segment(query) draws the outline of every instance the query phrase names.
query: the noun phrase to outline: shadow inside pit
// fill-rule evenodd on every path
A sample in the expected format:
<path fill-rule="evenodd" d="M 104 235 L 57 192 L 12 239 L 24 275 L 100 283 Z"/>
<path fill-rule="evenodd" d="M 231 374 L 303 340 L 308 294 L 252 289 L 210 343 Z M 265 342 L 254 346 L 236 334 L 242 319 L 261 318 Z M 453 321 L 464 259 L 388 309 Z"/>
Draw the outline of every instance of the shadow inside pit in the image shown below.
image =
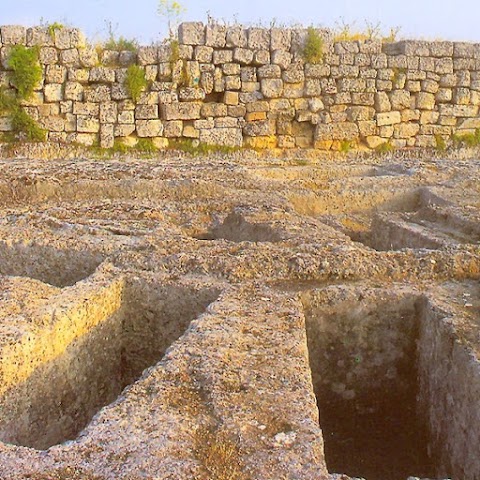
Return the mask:
<path fill-rule="evenodd" d="M 326 462 L 329 471 L 372 480 L 403 480 L 412 475 L 424 478 L 436 478 L 438 471 L 435 452 L 429 451 L 430 440 L 427 419 L 417 403 L 420 373 L 417 360 L 417 343 L 419 339 L 419 322 L 422 306 L 419 298 L 410 296 L 386 298 L 380 296 L 376 300 L 353 297 L 327 301 L 314 291 L 303 295 L 312 378 L 319 409 L 320 423 L 323 433 Z"/>
<path fill-rule="evenodd" d="M 111 299 L 102 299 L 100 305 L 89 305 L 86 301 L 79 307 L 87 309 L 82 314 L 87 319 L 99 314 L 100 321 L 85 333 L 75 338 L 57 358 L 39 366 L 26 380 L 16 385 L 0 397 L 0 440 L 12 444 L 42 449 L 76 438 L 100 409 L 114 401 L 122 392 L 124 388 L 137 380 L 145 369 L 161 360 L 167 348 L 185 332 L 191 321 L 204 312 L 208 305 L 218 298 L 219 290 L 213 287 L 190 287 L 171 284 L 161 284 L 138 280 L 129 281 L 122 292 L 120 307 L 114 314 L 105 317 L 105 310 Z M 33 351 L 32 355 L 42 353 Z"/>

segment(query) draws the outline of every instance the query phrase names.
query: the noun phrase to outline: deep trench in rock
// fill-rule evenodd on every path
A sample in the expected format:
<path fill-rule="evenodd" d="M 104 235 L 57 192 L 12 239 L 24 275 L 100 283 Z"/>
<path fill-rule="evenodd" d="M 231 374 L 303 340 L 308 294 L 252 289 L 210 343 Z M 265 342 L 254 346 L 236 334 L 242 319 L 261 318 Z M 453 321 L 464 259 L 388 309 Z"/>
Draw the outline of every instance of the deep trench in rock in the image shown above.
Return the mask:
<path fill-rule="evenodd" d="M 219 290 L 211 286 L 195 287 L 171 284 L 163 284 L 140 281 L 128 281 L 123 292 L 120 307 L 114 314 L 102 319 L 96 326 L 77 338 L 64 349 L 63 353 L 52 361 L 42 364 L 24 381 L 16 385 L 0 397 L 0 406 L 2 413 L 0 420 L 0 440 L 12 444 L 42 449 L 76 438 L 101 408 L 113 402 L 122 392 L 124 388 L 137 380 L 145 369 L 161 360 L 167 348 L 185 332 L 191 321 L 204 312 L 208 305 L 218 298 Z M 87 315 L 101 315 L 105 307 L 88 306 Z"/>
<path fill-rule="evenodd" d="M 392 297 L 383 296 L 364 298 L 362 293 L 341 298 L 325 300 L 322 296 L 312 293 L 303 295 L 312 378 L 319 410 L 320 424 L 323 433 L 326 462 L 329 471 L 372 480 L 404 480 L 410 475 L 425 478 L 436 478 L 439 469 L 436 448 L 431 441 L 426 407 L 422 408 L 419 402 L 422 375 L 428 375 L 428 367 L 419 367 L 417 350 L 422 347 L 419 337 L 422 302 L 416 296 Z"/>

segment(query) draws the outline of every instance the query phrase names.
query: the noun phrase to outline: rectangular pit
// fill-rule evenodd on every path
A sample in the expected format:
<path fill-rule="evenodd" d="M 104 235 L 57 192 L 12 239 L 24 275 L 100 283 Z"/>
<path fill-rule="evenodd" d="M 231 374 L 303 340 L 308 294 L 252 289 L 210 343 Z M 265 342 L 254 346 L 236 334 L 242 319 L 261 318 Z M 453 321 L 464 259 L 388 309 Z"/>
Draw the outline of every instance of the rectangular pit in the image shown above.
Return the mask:
<path fill-rule="evenodd" d="M 329 471 L 372 480 L 404 480 L 410 476 L 425 478 L 451 478 L 460 480 L 477 480 L 480 474 L 478 452 L 480 448 L 480 407 L 477 393 L 480 387 L 478 361 L 470 356 L 455 342 L 453 334 L 446 326 L 439 311 L 435 311 L 424 297 L 410 293 L 393 294 L 380 290 L 350 289 L 332 287 L 303 294 L 312 380 L 319 408 L 320 424 L 324 437 L 326 462 Z"/>
<path fill-rule="evenodd" d="M 76 438 L 100 409 L 114 401 L 126 386 L 136 381 L 145 369 L 160 361 L 168 347 L 184 333 L 191 321 L 197 317 L 218 297 L 219 291 L 211 286 L 199 287 L 170 284 L 160 285 L 155 282 L 118 280 L 107 286 L 103 285 L 89 292 L 79 292 L 81 300 L 55 310 L 54 325 L 31 332 L 23 342 L 1 352 L 4 384 L 0 397 L 0 440 L 7 443 L 41 449 Z"/>

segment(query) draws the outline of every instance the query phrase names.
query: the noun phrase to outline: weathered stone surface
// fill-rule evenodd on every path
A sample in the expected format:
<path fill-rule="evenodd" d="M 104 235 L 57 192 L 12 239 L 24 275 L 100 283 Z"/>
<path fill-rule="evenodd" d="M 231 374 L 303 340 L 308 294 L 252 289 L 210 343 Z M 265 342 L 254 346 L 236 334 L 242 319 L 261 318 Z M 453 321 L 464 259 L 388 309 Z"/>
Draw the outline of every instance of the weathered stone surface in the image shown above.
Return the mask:
<path fill-rule="evenodd" d="M 274 78 L 279 79 L 281 76 L 281 70 L 280 66 L 276 65 L 265 65 L 267 66 L 259 67 L 257 70 L 257 75 L 259 79 L 266 79 L 266 78 L 270 79 Z"/>
<path fill-rule="evenodd" d="M 273 64 L 281 66 L 279 67 L 284 70 L 288 68 L 292 61 L 292 54 L 283 50 L 274 50 L 272 54 L 272 56 L 271 60 Z"/>
<path fill-rule="evenodd" d="M 315 141 L 328 140 L 351 140 L 355 139 L 359 136 L 359 132 L 358 125 L 354 123 L 350 122 L 344 122 L 340 123 L 318 124 L 315 130 Z"/>
<path fill-rule="evenodd" d="M 168 138 L 172 138 L 177 137 L 177 138 L 182 137 L 183 131 L 183 121 L 181 120 L 174 120 L 172 121 L 168 121 L 164 122 L 164 126 L 163 135 Z"/>
<path fill-rule="evenodd" d="M 227 28 L 225 25 L 215 24 L 208 24 L 206 27 L 206 45 L 211 47 L 220 48 L 224 48 L 226 44 L 226 38 Z"/>
<path fill-rule="evenodd" d="M 160 120 L 136 120 L 135 124 L 136 128 L 137 135 L 140 137 L 158 137 L 162 136 L 163 132 L 163 122 Z"/>
<path fill-rule="evenodd" d="M 102 124 L 100 128 L 100 146 L 103 148 L 107 148 L 105 149 L 112 148 L 114 145 L 114 138 L 115 140 L 114 131 L 114 125 L 112 124 Z"/>
<path fill-rule="evenodd" d="M 47 102 L 60 102 L 63 98 L 63 86 L 64 85 L 60 84 L 50 83 L 52 84 L 46 84 L 44 88 L 44 93 L 46 103 Z"/>
<path fill-rule="evenodd" d="M 233 55 L 233 57 L 234 61 L 239 63 L 242 65 L 247 65 L 253 63 L 254 51 L 246 48 L 242 48 L 238 47 L 240 48 L 235 48 Z"/>
<path fill-rule="evenodd" d="M 179 90 L 178 94 L 178 98 L 182 101 L 189 101 L 204 100 L 205 98 L 205 93 L 202 89 L 198 88 L 190 87 L 184 87 Z"/>
<path fill-rule="evenodd" d="M 235 25 L 227 28 L 226 41 L 226 46 L 230 48 L 234 48 L 239 47 L 243 48 L 247 46 L 248 41 L 247 40 L 247 30 L 240 25 Z"/>
<path fill-rule="evenodd" d="M 416 108 L 423 110 L 433 110 L 435 106 L 435 97 L 432 93 L 419 92 L 417 96 L 416 103 Z"/>
<path fill-rule="evenodd" d="M 269 64 L 271 60 L 270 51 L 268 50 L 255 50 L 254 53 L 253 64 L 257 66 L 261 66 L 264 65 Z"/>
<path fill-rule="evenodd" d="M 261 79 L 261 91 L 265 98 L 278 98 L 282 96 L 283 90 L 283 81 L 280 79 L 273 79 L 267 78 L 269 79 Z"/>
<path fill-rule="evenodd" d="M 390 111 L 392 112 L 378 113 L 377 112 L 376 121 L 377 119 L 377 124 L 379 127 L 383 126 L 392 125 L 396 124 L 401 123 L 401 116 L 400 112 L 396 111 Z"/>
<path fill-rule="evenodd" d="M 0 28 L 1 43 L 5 45 L 26 45 L 26 31 L 25 27 L 21 26 L 13 25 L 5 25 Z"/>
<path fill-rule="evenodd" d="M 90 116 L 82 115 L 77 115 L 77 131 L 81 133 L 95 133 L 99 132 L 100 128 L 100 123 L 98 119 Z"/>
<path fill-rule="evenodd" d="M 389 112 L 392 108 L 390 100 L 386 92 L 377 92 L 375 95 L 375 99 L 374 99 L 376 111 L 380 113 L 385 112 Z"/>
<path fill-rule="evenodd" d="M 163 119 L 168 120 L 192 120 L 200 118 L 200 111 L 202 106 L 200 103 L 188 102 L 183 103 L 176 103 L 161 105 L 161 110 Z"/>
<path fill-rule="evenodd" d="M 90 70 L 90 76 L 89 78 L 90 82 L 99 83 L 111 83 L 115 82 L 115 72 L 112 68 L 106 67 L 95 67 Z"/>
<path fill-rule="evenodd" d="M 187 45 L 204 45 L 206 40 L 205 33 L 205 26 L 200 22 L 185 22 L 181 23 L 178 29 L 178 37 L 179 43 Z"/>
<path fill-rule="evenodd" d="M 213 56 L 213 48 L 208 46 L 204 46 L 200 45 L 201 46 L 196 46 L 194 49 L 194 56 L 193 58 L 197 61 L 203 63 L 208 63 L 212 62 Z"/>
<path fill-rule="evenodd" d="M 248 48 L 256 50 L 270 50 L 270 30 L 266 28 L 253 27 L 248 30 Z"/>
<path fill-rule="evenodd" d="M 222 117 L 227 115 L 227 106 L 222 103 L 218 103 L 212 102 L 210 103 L 204 103 L 201 107 L 201 116 L 205 118 L 210 117 Z"/>
<path fill-rule="evenodd" d="M 200 134 L 199 139 L 201 143 L 216 145 L 230 146 L 235 147 L 239 147 L 243 145 L 243 141 L 242 130 L 239 128 L 214 128 L 212 129 L 200 130 Z"/>

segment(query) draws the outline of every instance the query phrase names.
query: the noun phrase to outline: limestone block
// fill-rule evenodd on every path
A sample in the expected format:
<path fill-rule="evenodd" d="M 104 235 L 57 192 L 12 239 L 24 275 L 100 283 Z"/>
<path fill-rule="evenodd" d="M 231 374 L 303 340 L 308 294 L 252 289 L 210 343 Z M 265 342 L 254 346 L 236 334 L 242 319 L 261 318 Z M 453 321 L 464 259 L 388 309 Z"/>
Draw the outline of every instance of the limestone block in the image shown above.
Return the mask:
<path fill-rule="evenodd" d="M 109 86 L 105 85 L 99 85 L 93 86 L 85 87 L 84 92 L 84 97 L 85 101 L 90 102 L 105 102 L 111 100 L 111 90 Z"/>
<path fill-rule="evenodd" d="M 187 138 L 198 139 L 200 135 L 200 131 L 193 126 L 194 125 L 185 125 L 184 124 L 182 136 Z"/>
<path fill-rule="evenodd" d="M 178 96 L 176 92 L 166 90 L 162 90 L 158 92 L 158 100 L 160 104 L 166 103 L 173 103 L 178 102 Z"/>
<path fill-rule="evenodd" d="M 79 57 L 80 65 L 83 67 L 91 68 L 96 66 L 99 62 L 98 54 L 96 50 L 93 46 L 88 46 L 85 48 L 79 50 Z"/>
<path fill-rule="evenodd" d="M 200 114 L 201 104 L 196 102 L 184 102 L 180 103 L 173 103 L 161 105 L 162 116 L 164 120 L 194 120 L 200 118 Z"/>
<path fill-rule="evenodd" d="M 226 63 L 222 65 L 222 71 L 224 75 L 239 75 L 240 77 L 241 71 L 240 65 L 239 65 L 235 63 Z"/>
<path fill-rule="evenodd" d="M 291 30 L 287 28 L 272 28 L 270 32 L 271 37 L 270 50 L 274 51 L 277 50 L 290 51 L 291 45 Z"/>
<path fill-rule="evenodd" d="M 247 104 L 254 101 L 263 99 L 264 98 L 263 94 L 259 91 L 253 91 L 251 92 L 245 92 L 239 93 L 239 100 L 241 104 Z"/>
<path fill-rule="evenodd" d="M 216 103 L 212 102 L 210 103 L 205 103 L 201 105 L 201 117 L 205 118 L 212 117 L 220 117 L 227 116 L 227 106 L 222 103 Z"/>
<path fill-rule="evenodd" d="M 83 102 L 73 102 L 73 114 L 78 115 L 86 116 L 90 116 L 94 117 L 99 115 L 100 106 L 99 103 Z"/>
<path fill-rule="evenodd" d="M 226 36 L 227 28 L 225 25 L 215 24 L 208 24 L 205 31 L 206 33 L 206 45 L 211 47 L 220 48 L 224 48 L 226 44 Z"/>
<path fill-rule="evenodd" d="M 432 80 L 426 79 L 421 82 L 421 87 L 423 92 L 431 93 L 434 94 L 438 92 L 439 86 L 438 82 Z"/>
<path fill-rule="evenodd" d="M 228 75 L 224 77 L 224 90 L 240 90 L 241 88 L 241 83 L 240 76 L 234 75 Z"/>
<path fill-rule="evenodd" d="M 64 99 L 63 98 L 63 85 L 61 84 L 52 83 L 50 84 L 46 84 L 44 88 L 44 93 L 46 103 L 47 102 L 59 102 Z"/>
<path fill-rule="evenodd" d="M 134 111 L 130 110 L 125 110 L 120 113 L 118 113 L 117 119 L 118 123 L 127 124 L 133 124 L 135 120 L 134 115 Z"/>
<path fill-rule="evenodd" d="M 247 93 L 257 92 L 260 91 L 260 82 L 242 82 L 242 84 L 241 91 Z M 247 102 L 242 102 L 245 103 Z"/>
<path fill-rule="evenodd" d="M 401 118 L 402 122 L 417 121 L 420 119 L 421 114 L 420 110 L 410 109 L 406 109 L 401 111 Z"/>
<path fill-rule="evenodd" d="M 420 81 L 408 80 L 405 85 L 405 89 L 412 93 L 416 93 L 421 91 L 421 83 Z"/>
<path fill-rule="evenodd" d="M 267 119 L 267 113 L 264 111 L 257 111 L 259 112 L 253 111 L 255 112 L 250 112 L 245 115 L 245 119 L 247 122 L 251 122 L 265 120 Z"/>
<path fill-rule="evenodd" d="M 199 130 L 206 129 L 213 129 L 215 124 L 213 118 L 209 118 L 207 119 L 195 120 L 193 123 L 194 128 Z"/>
<path fill-rule="evenodd" d="M 326 77 L 330 76 L 330 72 L 331 70 L 330 65 L 320 64 L 315 64 L 307 63 L 305 66 L 305 76 L 308 78 L 319 78 Z"/>
<path fill-rule="evenodd" d="M 112 83 L 111 94 L 111 99 L 116 100 L 125 100 L 129 98 L 129 94 L 126 88 L 123 84 L 119 83 L 114 83 L 113 85 Z"/>
<path fill-rule="evenodd" d="M 118 51 L 108 50 L 104 50 L 101 54 L 101 64 L 109 66 L 113 66 L 118 64 L 119 60 L 119 55 L 120 55 Z"/>
<path fill-rule="evenodd" d="M 107 83 L 111 83 L 115 82 L 115 72 L 112 68 L 106 67 L 95 67 L 90 70 L 89 82 Z"/>
<path fill-rule="evenodd" d="M 363 137 L 372 136 L 370 135 L 375 135 L 377 127 L 377 126 L 375 121 L 360 121 L 358 122 L 359 132 L 362 137 Z"/>
<path fill-rule="evenodd" d="M 354 65 L 361 67 L 369 67 L 371 64 L 371 56 L 366 54 L 361 53 L 354 56 Z"/>
<path fill-rule="evenodd" d="M 292 136 L 286 135 L 282 135 L 277 137 L 278 145 L 279 148 L 286 149 L 291 148 L 295 148 L 295 138 Z"/>
<path fill-rule="evenodd" d="M 200 22 L 185 22 L 179 25 L 178 32 L 178 39 L 180 44 L 191 45 L 205 45 L 206 38 L 204 25 Z"/>
<path fill-rule="evenodd" d="M 164 126 L 163 135 L 168 138 L 170 138 L 181 137 L 183 133 L 183 121 L 181 120 L 174 120 L 172 121 L 168 121 L 164 122 Z"/>
<path fill-rule="evenodd" d="M 242 146 L 243 142 L 242 130 L 239 128 L 215 128 L 211 129 L 204 129 L 200 130 L 200 134 L 199 139 L 201 143 L 213 145 L 221 145 L 225 146 L 238 147 Z"/>
<path fill-rule="evenodd" d="M 67 75 L 68 81 L 82 83 L 88 83 L 89 77 L 89 71 L 90 70 L 81 68 L 80 68 L 71 67 L 67 68 Z"/>
<path fill-rule="evenodd" d="M 244 105 L 237 105 L 235 106 L 228 106 L 227 112 L 228 116 L 235 117 L 244 117 L 246 114 L 246 109 Z"/>
<path fill-rule="evenodd" d="M 305 74 L 303 68 L 297 64 L 291 64 L 286 70 L 282 72 L 282 78 L 285 83 L 298 83 L 303 82 L 305 78 Z"/>
<path fill-rule="evenodd" d="M 383 138 L 390 138 L 393 136 L 394 130 L 394 126 L 392 125 L 385 125 L 387 126 L 382 126 L 378 128 L 378 134 Z"/>
<path fill-rule="evenodd" d="M 275 134 L 275 123 L 269 120 L 262 120 L 258 121 L 247 122 L 243 127 L 243 131 L 245 135 L 253 137 L 258 136 L 269 136 Z"/>
<path fill-rule="evenodd" d="M 54 47 L 54 41 L 47 28 L 45 27 L 38 26 L 36 27 L 28 28 L 26 32 L 26 43 L 28 47 L 35 46 L 41 47 L 45 46 Z"/>
<path fill-rule="evenodd" d="M 57 50 L 53 47 L 41 47 L 40 50 L 39 55 L 39 59 L 40 63 L 44 65 L 48 65 L 58 63 L 59 60 Z"/>
<path fill-rule="evenodd" d="M 25 27 L 21 26 L 13 25 L 5 25 L 0 28 L 1 42 L 4 45 L 20 45 L 18 44 L 25 45 L 26 43 L 26 31 Z"/>
<path fill-rule="evenodd" d="M 212 62 L 213 54 L 213 49 L 212 47 L 200 45 L 201 46 L 196 46 L 194 49 L 194 54 L 193 58 L 197 61 L 203 63 L 210 63 Z"/>
<path fill-rule="evenodd" d="M 137 105 L 135 109 L 135 117 L 137 120 L 141 120 L 158 119 L 158 105 L 153 105 L 145 104 L 143 105 Z"/>
<path fill-rule="evenodd" d="M 454 70 L 453 67 L 453 59 L 451 58 L 439 58 L 435 59 L 435 65 L 434 69 L 435 73 L 442 75 L 447 74 L 452 74 Z"/>
<path fill-rule="evenodd" d="M 271 60 L 270 54 L 270 50 L 256 50 L 255 49 L 254 54 L 253 64 L 259 66 L 269 64 Z"/>
<path fill-rule="evenodd" d="M 426 110 L 433 110 L 435 106 L 435 97 L 433 94 L 424 92 L 419 92 L 417 95 L 416 104 L 416 108 Z"/>
<path fill-rule="evenodd" d="M 261 80 L 261 91 L 265 98 L 278 98 L 282 96 L 283 90 L 283 81 L 278 78 L 267 78 Z"/>
<path fill-rule="evenodd" d="M 385 143 L 385 138 L 378 136 L 374 135 L 370 135 L 365 137 L 365 141 L 369 149 L 375 149 L 377 148 L 381 145 Z"/>
<path fill-rule="evenodd" d="M 119 53 L 118 63 L 122 66 L 129 66 L 137 62 L 137 53 L 135 52 L 127 51 L 123 51 Z"/>
<path fill-rule="evenodd" d="M 462 129 L 475 130 L 480 128 L 480 118 L 467 118 L 459 121 L 457 127 L 458 129 Z"/>
<path fill-rule="evenodd" d="M 440 116 L 438 122 L 439 125 L 450 126 L 456 126 L 457 124 L 457 119 L 456 117 Z"/>
<path fill-rule="evenodd" d="M 415 146 L 417 147 L 424 148 L 436 147 L 437 143 L 434 135 L 418 135 L 416 138 L 415 142 Z"/>
<path fill-rule="evenodd" d="M 71 49 L 84 48 L 86 44 L 86 40 L 85 36 L 81 30 L 77 28 L 64 28 L 55 30 L 54 41 L 56 48 L 64 50 Z"/>
<path fill-rule="evenodd" d="M 247 46 L 247 31 L 243 27 L 239 25 L 235 25 L 227 28 L 226 41 L 226 46 L 230 48 L 236 48 L 238 47 L 243 48 Z"/>
<path fill-rule="evenodd" d="M 229 63 L 233 62 L 233 51 L 231 50 L 214 50 L 213 55 L 213 63 L 216 65 L 222 64 Z"/>
<path fill-rule="evenodd" d="M 80 62 L 78 50 L 75 48 L 71 48 L 73 49 L 61 50 L 60 53 L 60 63 L 64 65 L 75 66 L 80 66 Z"/>
<path fill-rule="evenodd" d="M 433 72 L 435 68 L 435 59 L 431 57 L 420 57 L 419 64 L 419 70 L 429 72 Z"/>
<path fill-rule="evenodd" d="M 375 94 L 373 93 L 368 92 L 364 93 L 359 93 L 353 92 L 355 93 L 351 93 L 351 102 L 353 105 L 368 106 L 374 106 L 375 102 Z"/>
<path fill-rule="evenodd" d="M 205 91 L 206 94 L 209 94 L 213 92 L 214 88 L 214 74 L 210 72 L 204 72 L 201 74 L 200 81 L 200 85 L 201 89 Z"/>
<path fill-rule="evenodd" d="M 430 50 L 430 55 L 434 57 L 452 57 L 454 53 L 454 46 L 453 42 L 445 41 L 437 41 L 435 42 L 431 42 L 429 46 Z"/>
<path fill-rule="evenodd" d="M 433 111 L 422 111 L 420 115 L 420 125 L 425 126 L 423 125 L 433 124 L 437 122 L 439 117 L 439 112 Z"/>
<path fill-rule="evenodd" d="M 396 111 L 390 111 L 392 112 L 377 113 L 377 126 L 382 127 L 380 126 L 392 125 L 397 124 L 401 122 L 401 116 L 400 112 Z"/>
<path fill-rule="evenodd" d="M 248 148 L 255 149 L 271 149 L 276 148 L 277 144 L 277 140 L 276 136 L 270 135 L 272 136 L 266 136 L 248 137 L 248 136 L 244 138 L 244 146 Z"/>
<path fill-rule="evenodd" d="M 216 68 L 214 72 L 214 91 L 217 92 L 224 92 L 225 90 L 225 83 L 223 75 L 223 72 L 221 68 Z"/>
<path fill-rule="evenodd" d="M 386 69 L 388 66 L 388 59 L 386 55 L 382 53 L 378 54 L 376 54 L 372 55 L 371 60 L 371 66 L 376 69 Z"/>
<path fill-rule="evenodd" d="M 407 109 L 411 107 L 411 93 L 407 90 L 396 90 L 391 92 L 390 97 L 391 108 L 394 110 L 400 110 Z"/>
<path fill-rule="evenodd" d="M 205 99 L 205 91 L 199 88 L 189 87 L 184 87 L 179 89 L 179 91 L 178 96 L 181 101 L 192 101 L 201 100 Z"/>
<path fill-rule="evenodd" d="M 64 96 L 65 100 L 79 101 L 83 101 L 83 96 L 84 88 L 81 83 L 75 82 L 66 82 L 64 89 Z"/>
<path fill-rule="evenodd" d="M 374 119 L 376 113 L 374 107 L 360 106 L 352 106 L 347 108 L 347 118 L 350 122 L 367 121 Z"/>
<path fill-rule="evenodd" d="M 257 69 L 257 75 L 259 79 L 279 79 L 281 76 L 281 68 L 277 65 L 266 65 Z"/>
<path fill-rule="evenodd" d="M 64 114 L 69 113 L 73 113 L 73 101 L 69 100 L 68 101 L 64 101 L 60 102 L 60 113 Z"/>
<path fill-rule="evenodd" d="M 219 118 L 215 118 L 215 128 L 235 128 L 239 127 L 239 119 L 234 117 L 217 117 Z"/>
<path fill-rule="evenodd" d="M 192 60 L 193 56 L 194 48 L 192 45 L 184 45 L 180 44 L 178 48 L 178 54 L 180 59 L 183 60 Z"/>
<path fill-rule="evenodd" d="M 257 73 L 256 75 L 257 69 L 254 67 L 241 67 L 240 74 L 242 82 L 256 82 L 257 80 Z"/>
<path fill-rule="evenodd" d="M 314 141 L 329 140 L 352 140 L 358 138 L 359 132 L 358 125 L 354 123 L 350 122 L 342 122 L 338 123 L 332 123 L 326 124 L 320 123 L 316 125 L 314 137 Z"/>
<path fill-rule="evenodd" d="M 67 68 L 63 66 L 57 65 L 48 65 L 46 69 L 45 78 L 46 83 L 62 83 L 66 81 L 67 75 Z"/>
<path fill-rule="evenodd" d="M 284 50 L 274 50 L 272 54 L 272 63 L 279 66 L 283 70 L 287 69 L 291 63 L 293 58 L 292 54 Z"/>
<path fill-rule="evenodd" d="M 320 96 L 322 93 L 322 84 L 320 79 L 312 78 L 307 78 L 305 82 L 305 96 L 310 97 Z"/>
<path fill-rule="evenodd" d="M 456 86 L 459 87 L 470 87 L 471 79 L 471 75 L 470 71 L 466 70 L 462 70 L 464 71 L 460 71 L 456 72 Z"/>
<path fill-rule="evenodd" d="M 239 47 L 234 49 L 233 57 L 234 61 L 239 63 L 242 65 L 247 65 L 253 63 L 254 51 L 250 49 L 242 48 Z"/>
<path fill-rule="evenodd" d="M 163 124 L 161 120 L 147 120 L 141 119 L 136 121 L 135 125 L 136 127 L 137 135 L 140 137 L 157 137 L 162 136 L 163 132 Z"/>
<path fill-rule="evenodd" d="M 415 123 L 402 123 L 394 126 L 394 138 L 401 139 L 412 137 L 416 136 L 420 129 L 420 125 Z"/>
<path fill-rule="evenodd" d="M 391 103 L 387 93 L 383 92 L 377 92 L 375 95 L 375 108 L 377 112 L 381 113 L 385 112 L 389 112 L 391 109 Z"/>
<path fill-rule="evenodd" d="M 314 98 L 316 97 L 308 99 L 308 106 L 310 111 L 314 113 L 316 113 L 322 110 L 324 110 L 325 106 L 324 103 L 321 98 Z"/>
<path fill-rule="evenodd" d="M 100 130 L 100 144 L 101 148 L 112 148 L 114 145 L 114 125 L 112 124 L 102 124 Z"/>
<path fill-rule="evenodd" d="M 135 125 L 136 124 L 133 123 L 129 124 L 119 124 L 115 125 L 114 130 L 114 136 L 117 137 L 126 137 L 132 134 L 135 130 Z"/>
<path fill-rule="evenodd" d="M 99 132 L 100 128 L 100 123 L 98 119 L 90 116 L 84 115 L 77 115 L 77 131 L 81 133 L 95 133 Z"/>
<path fill-rule="evenodd" d="M 97 136 L 96 134 L 84 133 L 78 133 L 75 132 L 68 134 L 66 140 L 69 143 L 75 143 L 87 146 L 92 146 L 97 140 Z"/>
<path fill-rule="evenodd" d="M 383 51 L 390 55 L 407 55 L 430 56 L 430 42 L 422 41 L 404 40 L 406 41 L 402 41 L 391 43 L 387 43 L 383 45 Z"/>
<path fill-rule="evenodd" d="M 459 87 L 461 88 L 457 88 L 454 90 L 453 99 L 453 103 L 457 104 L 458 105 L 468 105 L 470 102 L 471 95 L 470 93 L 470 89 L 463 87 Z"/>
<path fill-rule="evenodd" d="M 248 29 L 248 48 L 256 50 L 270 50 L 270 40 L 271 38 L 269 29 L 257 27 L 252 27 Z"/>
<path fill-rule="evenodd" d="M 339 91 L 346 92 L 360 92 L 364 91 L 366 87 L 366 83 L 365 79 L 357 79 L 343 78 L 339 80 L 338 84 Z"/>
<path fill-rule="evenodd" d="M 475 56 L 475 49 L 474 44 L 469 43 L 465 42 L 455 42 L 453 46 L 453 57 L 456 58 L 474 58 Z"/>

